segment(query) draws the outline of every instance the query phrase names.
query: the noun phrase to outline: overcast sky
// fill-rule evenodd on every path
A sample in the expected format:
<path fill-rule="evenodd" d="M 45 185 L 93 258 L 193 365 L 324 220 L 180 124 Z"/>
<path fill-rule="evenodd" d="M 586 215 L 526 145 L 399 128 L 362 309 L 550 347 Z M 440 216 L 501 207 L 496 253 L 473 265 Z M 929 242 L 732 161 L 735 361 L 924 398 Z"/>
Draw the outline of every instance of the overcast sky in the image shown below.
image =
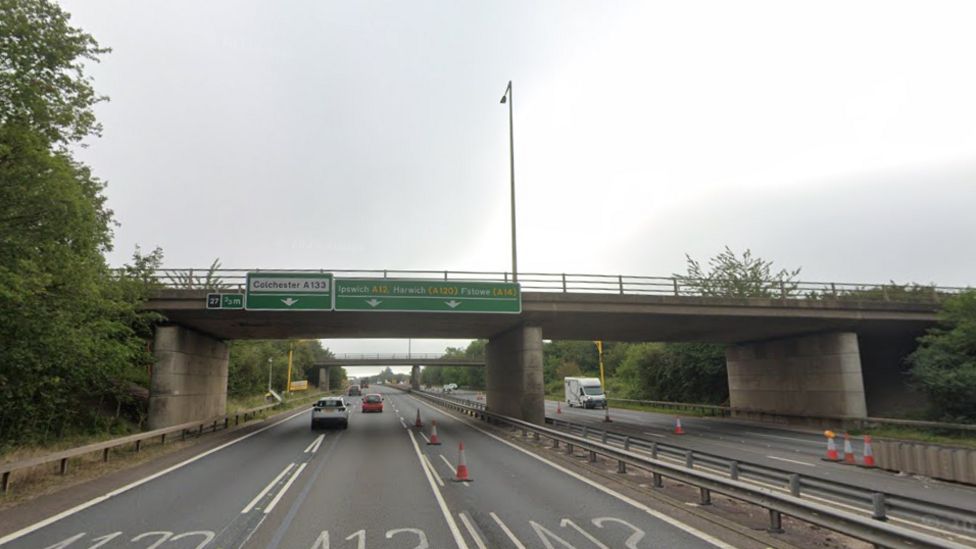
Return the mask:
<path fill-rule="evenodd" d="M 951 286 L 976 284 L 976 73 L 972 68 L 976 3 L 962 2 L 727 2 L 556 2 L 120 1 L 63 0 L 75 23 L 114 51 L 89 70 L 99 91 L 112 98 L 97 109 L 105 134 L 79 153 L 109 185 L 106 193 L 120 223 L 112 263 L 124 263 L 135 246 L 164 248 L 167 267 L 206 267 L 217 257 L 228 268 L 313 268 L 510 270 L 508 110 L 498 102 L 509 79 L 514 80 L 519 271 L 661 275 L 685 271 L 685 253 L 706 260 L 727 245 L 802 271 L 802 280 L 933 282 Z M 406 351 L 406 341 L 325 341 L 337 352 Z M 439 352 L 447 342 L 414 340 L 413 351 Z"/>

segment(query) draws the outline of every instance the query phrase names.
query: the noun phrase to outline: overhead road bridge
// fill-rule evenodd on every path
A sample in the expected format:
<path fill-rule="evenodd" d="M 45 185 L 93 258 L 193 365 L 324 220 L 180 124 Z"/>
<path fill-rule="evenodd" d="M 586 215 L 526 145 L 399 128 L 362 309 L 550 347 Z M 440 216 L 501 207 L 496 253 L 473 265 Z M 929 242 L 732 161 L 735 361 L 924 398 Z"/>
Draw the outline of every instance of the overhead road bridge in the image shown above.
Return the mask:
<path fill-rule="evenodd" d="M 488 406 L 501 413 L 541 423 L 543 416 L 542 339 L 626 341 L 705 342 L 726 344 L 731 406 L 741 415 L 748 413 L 860 417 L 885 414 L 917 398 L 905 384 L 903 357 L 915 349 L 915 338 L 936 323 L 940 301 L 963 288 L 820 282 L 777 282 L 756 290 L 759 296 L 730 298 L 711 295 L 715 282 L 682 278 L 571 274 L 519 273 L 519 286 L 512 291 L 509 273 L 322 269 L 290 271 L 167 269 L 155 273 L 160 286 L 146 305 L 167 319 L 156 331 L 156 352 L 160 365 L 173 360 L 167 353 L 188 356 L 198 351 L 200 369 L 174 365 L 179 380 L 160 372 L 162 391 L 208 369 L 209 359 L 226 365 L 226 339 L 341 338 L 487 338 L 486 374 Z M 331 310 L 298 310 L 305 296 L 274 293 L 260 296 L 260 310 L 243 304 L 249 272 L 255 277 L 296 276 L 313 285 L 317 277 L 332 277 L 337 289 Z M 514 291 L 518 299 L 496 307 L 490 296 L 467 298 L 459 290 L 474 296 L 488 288 L 498 294 Z M 190 349 L 209 341 L 215 349 Z M 182 415 L 165 421 L 188 421 Z M 173 347 L 173 338 L 187 341 Z"/>

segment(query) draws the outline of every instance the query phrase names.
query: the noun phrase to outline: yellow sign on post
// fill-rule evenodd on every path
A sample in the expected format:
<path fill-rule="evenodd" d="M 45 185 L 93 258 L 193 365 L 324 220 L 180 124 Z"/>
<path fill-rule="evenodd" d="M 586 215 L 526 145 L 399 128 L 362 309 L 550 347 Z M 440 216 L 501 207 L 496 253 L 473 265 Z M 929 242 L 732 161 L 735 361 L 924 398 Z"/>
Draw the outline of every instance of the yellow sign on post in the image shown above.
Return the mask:
<path fill-rule="evenodd" d="M 600 377 L 601 385 L 605 393 L 606 387 L 604 376 L 603 352 L 602 345 L 602 341 L 594 341 L 597 347 L 598 351 L 599 361 Z"/>
<path fill-rule="evenodd" d="M 289 388 L 290 391 L 304 391 L 308 389 L 308 380 L 302 380 L 300 381 L 294 381 L 290 383 Z"/>

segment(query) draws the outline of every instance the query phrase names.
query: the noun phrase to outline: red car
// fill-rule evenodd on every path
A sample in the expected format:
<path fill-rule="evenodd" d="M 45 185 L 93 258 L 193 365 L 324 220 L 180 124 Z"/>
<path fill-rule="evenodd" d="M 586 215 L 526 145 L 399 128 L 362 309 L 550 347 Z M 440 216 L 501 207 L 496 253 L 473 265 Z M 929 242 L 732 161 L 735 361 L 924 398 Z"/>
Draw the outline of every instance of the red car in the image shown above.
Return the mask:
<path fill-rule="evenodd" d="M 383 400 L 380 394 L 367 394 L 362 399 L 362 407 L 361 409 L 362 413 L 373 412 L 383 412 Z"/>

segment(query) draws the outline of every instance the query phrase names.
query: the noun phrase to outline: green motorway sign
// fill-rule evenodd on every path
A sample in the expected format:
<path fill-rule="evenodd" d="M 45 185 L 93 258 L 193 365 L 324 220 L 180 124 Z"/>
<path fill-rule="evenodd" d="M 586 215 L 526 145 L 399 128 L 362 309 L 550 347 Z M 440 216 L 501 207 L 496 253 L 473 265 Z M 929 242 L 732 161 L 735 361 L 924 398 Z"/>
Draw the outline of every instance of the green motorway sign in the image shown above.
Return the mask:
<path fill-rule="evenodd" d="M 212 293 L 207 295 L 207 309 L 242 309 L 244 306 L 244 294 L 230 294 Z"/>
<path fill-rule="evenodd" d="M 278 310 L 327 311 L 332 309 L 332 293 L 333 275 L 329 273 L 301 272 L 252 272 L 247 274 L 247 283 L 245 297 L 245 310 Z"/>
<path fill-rule="evenodd" d="M 335 279 L 335 310 L 340 311 L 383 311 L 481 313 L 521 313 L 521 294 L 517 283 L 459 282 L 439 280 L 395 279 Z"/>

